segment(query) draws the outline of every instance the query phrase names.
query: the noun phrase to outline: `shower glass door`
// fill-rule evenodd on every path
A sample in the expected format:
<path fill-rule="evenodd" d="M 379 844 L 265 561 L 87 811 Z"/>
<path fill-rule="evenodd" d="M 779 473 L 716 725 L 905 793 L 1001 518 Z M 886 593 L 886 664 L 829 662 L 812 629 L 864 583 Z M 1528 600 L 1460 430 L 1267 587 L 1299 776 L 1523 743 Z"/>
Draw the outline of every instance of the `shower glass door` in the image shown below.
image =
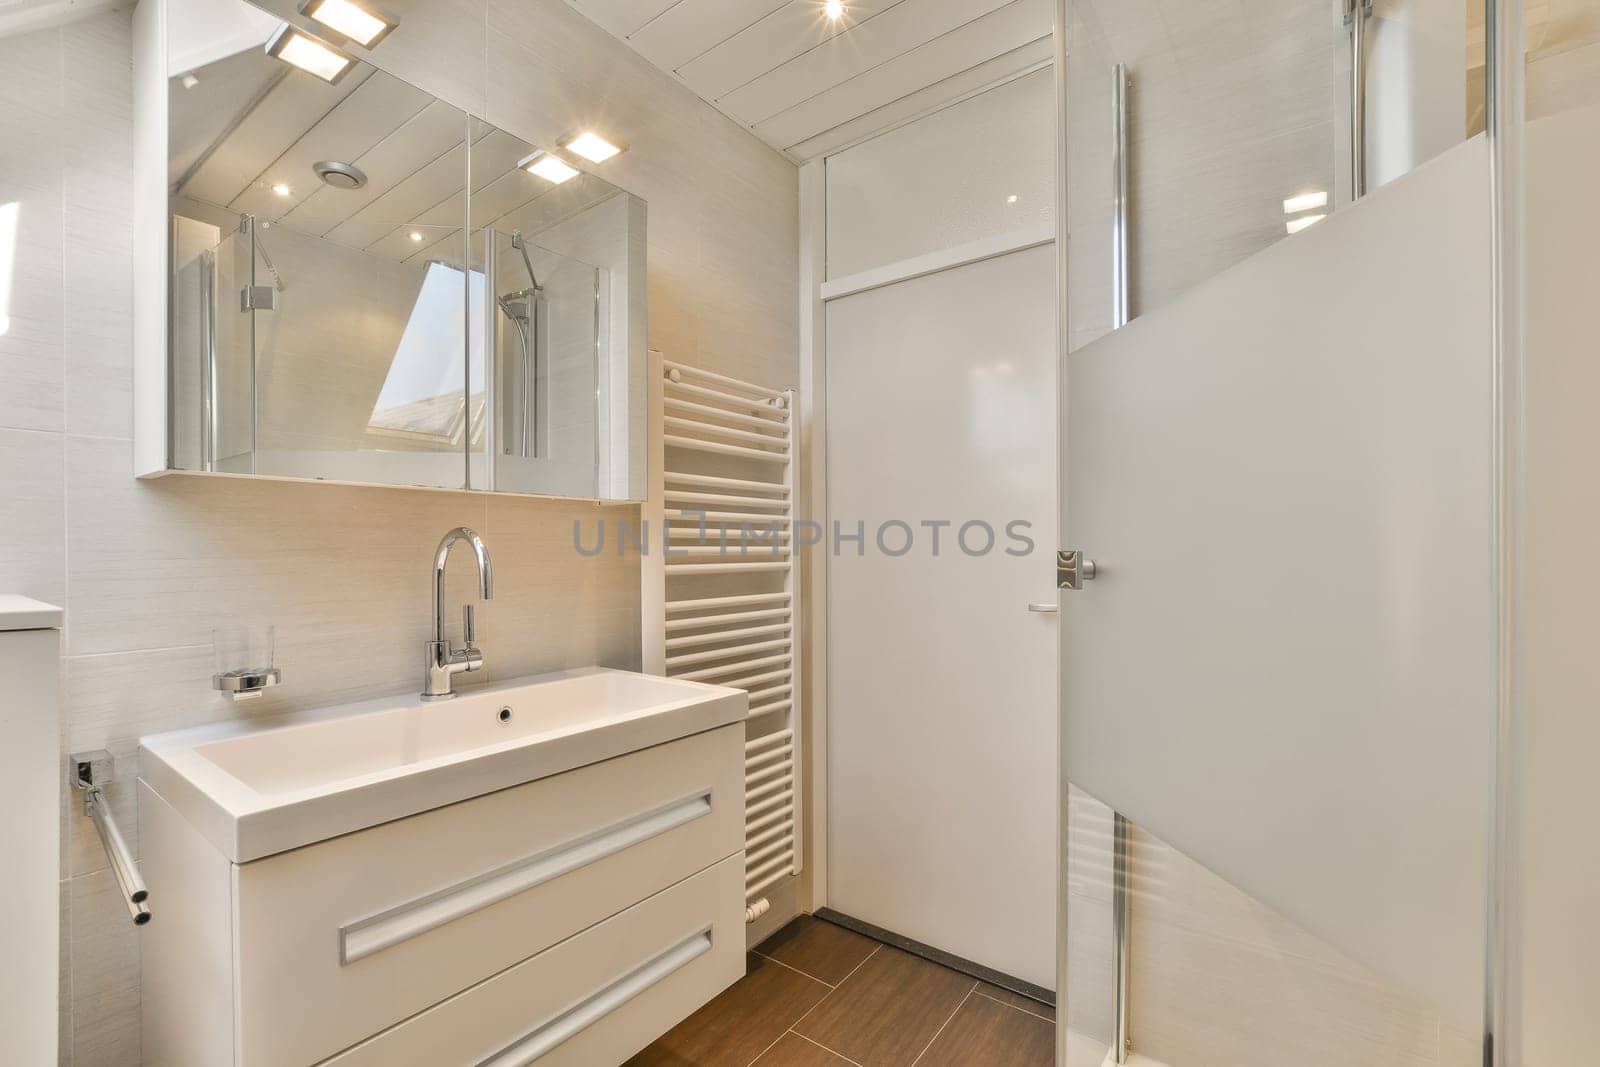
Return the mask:
<path fill-rule="evenodd" d="M 1462 0 L 1379 3 L 1346 21 L 1321 0 L 1268 2 L 1075 0 L 1068 4 L 1064 84 L 1067 212 L 1061 414 L 1062 544 L 1095 565 L 1063 568 L 1061 691 L 1066 830 L 1063 1062 L 1166 1064 L 1172 1067 L 1480 1063 L 1496 678 L 1489 160 L 1483 125 L 1482 15 Z"/>

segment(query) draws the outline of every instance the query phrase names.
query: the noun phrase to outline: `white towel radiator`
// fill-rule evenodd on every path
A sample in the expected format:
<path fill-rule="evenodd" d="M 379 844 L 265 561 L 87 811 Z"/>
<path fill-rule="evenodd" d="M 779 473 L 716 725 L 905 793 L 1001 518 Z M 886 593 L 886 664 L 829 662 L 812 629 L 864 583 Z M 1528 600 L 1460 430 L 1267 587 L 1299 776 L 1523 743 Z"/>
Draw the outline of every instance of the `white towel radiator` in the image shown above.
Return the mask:
<path fill-rule="evenodd" d="M 746 751 L 746 921 L 753 921 L 769 909 L 766 893 L 802 868 L 798 634 L 800 607 L 794 529 L 797 474 L 794 394 L 673 362 L 652 353 L 651 417 L 652 421 L 651 493 L 643 512 L 652 546 L 645 563 L 644 665 L 647 672 L 744 689 L 750 698 Z"/>

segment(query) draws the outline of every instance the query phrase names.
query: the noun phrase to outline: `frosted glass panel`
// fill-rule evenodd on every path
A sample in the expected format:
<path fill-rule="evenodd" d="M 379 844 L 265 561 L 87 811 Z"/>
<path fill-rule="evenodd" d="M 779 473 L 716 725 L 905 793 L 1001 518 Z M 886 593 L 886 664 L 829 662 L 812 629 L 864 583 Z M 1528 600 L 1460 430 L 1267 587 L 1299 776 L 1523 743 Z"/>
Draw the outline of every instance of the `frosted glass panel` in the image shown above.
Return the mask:
<path fill-rule="evenodd" d="M 1600 567 L 1593 547 L 1600 524 L 1600 483 L 1594 478 L 1593 457 L 1600 452 L 1600 425 L 1595 416 L 1595 397 L 1600 394 L 1600 362 L 1595 359 L 1594 280 L 1600 273 L 1600 209 L 1595 200 L 1595 178 L 1600 172 L 1600 105 L 1541 116 L 1527 125 L 1526 478 L 1525 604 L 1523 693 L 1515 711 L 1523 732 L 1518 773 L 1522 812 L 1521 912 L 1522 1062 L 1532 1067 L 1593 1062 L 1600 1039 L 1600 976 L 1595 968 L 1600 925 L 1594 890 L 1600 882 L 1600 836 L 1594 832 L 1596 752 L 1600 752 L 1600 676 L 1593 653 L 1600 633 Z M 1529 112 L 1555 108 L 1555 99 L 1534 93 L 1535 71 L 1543 64 L 1543 78 L 1555 69 L 1554 57 L 1529 63 Z M 1566 82 L 1565 99 L 1600 98 L 1600 70 Z"/>
<path fill-rule="evenodd" d="M 836 279 L 890 263 L 1032 225 L 1054 223 L 1054 93 L 1052 72 L 1047 69 L 1030 74 L 833 156 L 827 159 L 827 277 Z"/>
<path fill-rule="evenodd" d="M 1100 575 L 1063 601 L 1066 772 L 1074 784 L 1467 1033 L 1475 1032 L 1480 1005 L 1494 660 L 1491 543 L 1488 161 L 1480 137 L 1069 357 L 1066 430 L 1067 539 L 1098 560 Z"/>

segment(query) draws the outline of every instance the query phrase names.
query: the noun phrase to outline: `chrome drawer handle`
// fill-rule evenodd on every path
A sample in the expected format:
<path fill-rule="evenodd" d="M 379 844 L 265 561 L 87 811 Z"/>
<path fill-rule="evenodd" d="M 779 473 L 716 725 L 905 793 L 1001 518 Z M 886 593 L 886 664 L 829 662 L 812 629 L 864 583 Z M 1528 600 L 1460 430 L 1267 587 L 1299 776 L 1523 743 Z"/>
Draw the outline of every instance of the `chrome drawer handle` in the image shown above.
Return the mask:
<path fill-rule="evenodd" d="M 545 1020 L 498 1052 L 479 1062 L 477 1067 L 526 1067 L 696 959 L 710 951 L 713 944 L 712 928 L 708 926 L 684 941 L 639 965 L 562 1012 Z"/>
<path fill-rule="evenodd" d="M 711 813 L 713 791 L 708 788 L 692 795 L 623 819 L 609 826 L 367 918 L 341 926 L 339 933 L 341 965 L 347 965 L 515 896 L 527 890 L 618 853 Z"/>

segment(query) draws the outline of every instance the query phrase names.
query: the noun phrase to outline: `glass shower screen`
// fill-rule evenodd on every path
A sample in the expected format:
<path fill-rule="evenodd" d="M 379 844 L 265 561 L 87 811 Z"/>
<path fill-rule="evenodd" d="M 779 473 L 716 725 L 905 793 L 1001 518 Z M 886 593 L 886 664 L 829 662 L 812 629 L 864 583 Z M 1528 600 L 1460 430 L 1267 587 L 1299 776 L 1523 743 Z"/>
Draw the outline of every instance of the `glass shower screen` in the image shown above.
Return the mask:
<path fill-rule="evenodd" d="M 1489 150 L 1482 128 L 1483 56 L 1467 3 L 1394 2 L 1337 14 L 1322 0 L 1129 4 L 1070 2 L 1064 83 L 1066 252 L 1060 454 L 1063 545 L 1096 564 L 1061 595 L 1062 746 L 1066 780 L 1064 1062 L 1217 1065 L 1477 1064 L 1483 1020 L 1496 642 Z"/>

